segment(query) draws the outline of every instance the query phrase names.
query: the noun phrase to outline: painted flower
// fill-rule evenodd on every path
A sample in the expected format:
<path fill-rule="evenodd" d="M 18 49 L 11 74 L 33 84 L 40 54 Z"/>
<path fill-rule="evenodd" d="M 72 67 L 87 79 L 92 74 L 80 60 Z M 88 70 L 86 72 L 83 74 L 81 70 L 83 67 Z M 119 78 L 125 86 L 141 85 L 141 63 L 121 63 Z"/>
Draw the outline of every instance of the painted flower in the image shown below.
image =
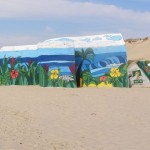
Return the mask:
<path fill-rule="evenodd" d="M 113 77 L 120 77 L 121 75 L 121 73 L 118 68 L 111 68 L 110 72 L 110 76 Z"/>
<path fill-rule="evenodd" d="M 107 77 L 105 76 L 101 76 L 100 79 L 100 81 L 106 81 Z"/>
<path fill-rule="evenodd" d="M 10 75 L 12 79 L 16 79 L 17 78 L 19 74 L 18 71 L 14 70 L 12 70 L 10 74 Z"/>
<path fill-rule="evenodd" d="M 91 83 L 87 86 L 90 87 L 96 87 L 96 84 L 95 83 Z"/>
<path fill-rule="evenodd" d="M 30 66 L 32 64 L 32 60 L 29 60 L 28 62 L 28 66 Z"/>
<path fill-rule="evenodd" d="M 15 61 L 15 58 L 13 56 L 11 59 L 11 65 L 14 65 Z"/>
<path fill-rule="evenodd" d="M 69 68 L 73 75 L 75 72 L 75 64 L 71 64 L 73 65 L 69 67 Z"/>
<path fill-rule="evenodd" d="M 44 66 L 44 68 L 47 74 L 48 70 L 49 72 L 49 67 L 46 63 Z"/>
<path fill-rule="evenodd" d="M 59 70 L 52 70 L 51 72 L 50 79 L 58 79 Z"/>
<path fill-rule="evenodd" d="M 97 87 L 113 87 L 113 85 L 112 84 L 107 82 L 105 83 L 106 82 L 101 82 L 100 85 L 99 83 Z"/>
<path fill-rule="evenodd" d="M 87 86 L 84 82 L 83 87 L 87 87 Z"/>
<path fill-rule="evenodd" d="M 72 76 L 64 75 L 65 76 L 61 76 L 58 78 L 68 82 L 71 81 L 73 81 L 74 80 Z"/>
<path fill-rule="evenodd" d="M 150 72 L 150 70 L 148 66 L 144 66 L 144 68 L 146 72 Z"/>

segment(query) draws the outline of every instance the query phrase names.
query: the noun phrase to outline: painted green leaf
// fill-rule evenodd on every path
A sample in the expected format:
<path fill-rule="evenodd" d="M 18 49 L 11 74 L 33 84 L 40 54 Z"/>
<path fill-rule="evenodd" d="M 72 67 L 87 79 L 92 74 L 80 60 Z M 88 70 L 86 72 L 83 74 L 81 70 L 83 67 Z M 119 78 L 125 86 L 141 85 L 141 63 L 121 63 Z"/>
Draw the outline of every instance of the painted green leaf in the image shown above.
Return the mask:
<path fill-rule="evenodd" d="M 119 69 L 122 74 L 123 75 L 127 73 L 127 70 L 128 64 L 121 64 L 123 65 L 119 66 Z"/>
<path fill-rule="evenodd" d="M 127 73 L 126 73 L 123 78 L 123 86 L 125 87 L 129 87 L 129 84 L 128 77 Z"/>
<path fill-rule="evenodd" d="M 90 55 L 88 54 L 92 55 L 91 54 L 95 55 L 93 49 L 91 48 L 87 48 L 85 51 L 85 56 Z"/>
<path fill-rule="evenodd" d="M 137 63 L 139 67 L 143 70 L 144 73 L 148 78 L 150 81 L 150 67 L 148 65 L 147 61 L 138 61 Z"/>
<path fill-rule="evenodd" d="M 123 83 L 122 83 L 118 80 L 117 79 L 114 83 L 114 87 L 123 87 Z"/>
<path fill-rule="evenodd" d="M 86 60 L 90 62 L 94 60 L 94 55 L 89 54 L 89 55 L 86 56 Z"/>
<path fill-rule="evenodd" d="M 75 50 L 75 56 L 82 56 L 82 52 L 80 51 Z"/>

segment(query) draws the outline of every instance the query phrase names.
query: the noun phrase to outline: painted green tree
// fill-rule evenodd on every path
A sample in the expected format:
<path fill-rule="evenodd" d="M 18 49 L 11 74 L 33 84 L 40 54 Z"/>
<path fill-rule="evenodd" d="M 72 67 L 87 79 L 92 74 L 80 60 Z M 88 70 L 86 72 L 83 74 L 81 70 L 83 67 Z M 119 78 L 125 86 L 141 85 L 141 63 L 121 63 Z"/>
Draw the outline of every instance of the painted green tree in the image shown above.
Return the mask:
<path fill-rule="evenodd" d="M 92 60 L 93 61 L 94 60 L 94 56 L 95 56 L 94 52 L 92 48 L 87 48 L 86 50 L 82 49 L 80 50 L 82 51 L 76 50 L 75 53 L 76 58 L 77 57 L 81 57 L 81 60 L 77 68 L 76 77 L 77 85 L 79 88 L 80 84 L 80 79 L 82 66 L 85 60 L 90 62 L 90 64 Z"/>

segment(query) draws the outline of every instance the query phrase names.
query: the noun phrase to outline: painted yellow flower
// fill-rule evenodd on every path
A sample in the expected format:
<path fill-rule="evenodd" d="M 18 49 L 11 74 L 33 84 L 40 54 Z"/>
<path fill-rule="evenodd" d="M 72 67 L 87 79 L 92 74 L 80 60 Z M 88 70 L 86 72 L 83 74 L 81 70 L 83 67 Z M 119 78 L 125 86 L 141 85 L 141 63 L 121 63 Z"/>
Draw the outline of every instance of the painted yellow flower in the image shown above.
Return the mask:
<path fill-rule="evenodd" d="M 87 87 L 87 86 L 84 82 L 83 87 Z"/>
<path fill-rule="evenodd" d="M 97 87 L 113 87 L 113 85 L 112 84 L 107 82 L 105 83 L 106 82 L 101 82 L 100 85 L 99 83 Z"/>
<path fill-rule="evenodd" d="M 96 87 L 96 84 L 92 83 L 91 83 L 87 86 L 90 87 Z"/>
<path fill-rule="evenodd" d="M 111 68 L 110 72 L 110 76 L 113 77 L 120 77 L 121 75 L 121 73 L 118 68 Z"/>
<path fill-rule="evenodd" d="M 57 79 L 58 78 L 59 70 L 52 70 L 51 72 L 50 79 Z"/>

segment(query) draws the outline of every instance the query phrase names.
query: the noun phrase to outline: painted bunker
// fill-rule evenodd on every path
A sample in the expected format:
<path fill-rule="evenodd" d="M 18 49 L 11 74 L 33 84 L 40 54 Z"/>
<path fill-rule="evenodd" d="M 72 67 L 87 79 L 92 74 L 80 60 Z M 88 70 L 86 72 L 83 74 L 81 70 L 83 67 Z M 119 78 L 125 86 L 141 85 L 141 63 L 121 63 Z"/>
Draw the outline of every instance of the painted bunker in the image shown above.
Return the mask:
<path fill-rule="evenodd" d="M 1 48 L 0 53 L 0 85 L 39 85 L 43 87 L 68 87 L 66 88 L 85 87 L 128 87 L 127 59 L 125 44 L 121 34 L 105 34 L 103 35 L 99 35 L 80 37 L 67 37 L 52 39 L 47 40 L 36 45 L 14 46 L 5 47 Z"/>

